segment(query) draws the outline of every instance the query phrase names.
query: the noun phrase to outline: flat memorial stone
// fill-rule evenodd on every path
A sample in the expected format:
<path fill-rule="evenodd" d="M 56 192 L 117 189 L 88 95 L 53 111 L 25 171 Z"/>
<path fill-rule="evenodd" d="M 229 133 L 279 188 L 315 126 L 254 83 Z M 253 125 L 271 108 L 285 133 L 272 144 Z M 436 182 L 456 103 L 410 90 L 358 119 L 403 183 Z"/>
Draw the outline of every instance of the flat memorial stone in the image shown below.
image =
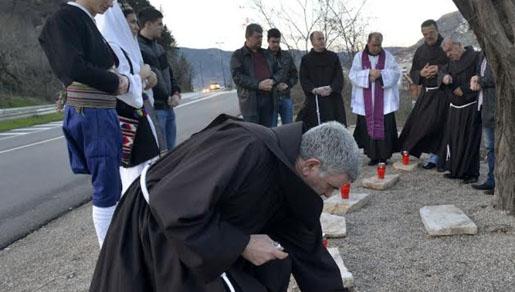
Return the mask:
<path fill-rule="evenodd" d="M 453 205 L 438 205 L 436 206 L 426 206 L 420 209 L 420 216 L 427 232 L 432 236 L 458 235 L 461 234 L 477 234 L 478 229 L 476 225 L 469 217 L 464 214 L 464 212 Z"/>
<path fill-rule="evenodd" d="M 400 175 L 398 174 L 388 174 L 386 175 L 385 175 L 384 179 L 380 179 L 376 176 L 370 177 L 371 178 L 366 178 L 362 180 L 362 185 L 367 188 L 377 190 L 385 190 L 390 188 L 398 182 Z"/>
<path fill-rule="evenodd" d="M 345 266 L 342 258 L 338 248 L 328 248 L 328 250 L 331 255 L 335 261 L 337 265 L 340 270 L 341 275 L 344 287 L 349 288 L 353 286 L 353 276 L 351 272 L 349 272 Z"/>
<path fill-rule="evenodd" d="M 343 200 L 338 191 L 338 193 L 325 200 L 324 203 L 323 211 L 335 215 L 343 215 L 350 212 L 357 210 L 363 207 L 370 199 L 369 194 L 363 193 L 350 193 L 349 196 L 348 204 L 344 204 Z"/>
<path fill-rule="evenodd" d="M 410 172 L 415 170 L 417 168 L 418 164 L 419 163 L 410 162 L 410 164 L 406 165 L 401 162 L 402 161 L 397 161 L 393 163 L 394 170 L 395 169 Z"/>
<path fill-rule="evenodd" d="M 352 273 L 348 271 L 344 264 L 343 260 L 338 249 L 339 248 L 328 248 L 328 251 L 331 255 L 337 264 L 341 274 L 342 280 L 344 287 L 349 288 L 353 287 L 353 277 Z M 291 276 L 290 281 L 289 287 L 287 291 L 288 292 L 300 292 L 300 290 L 293 276 Z"/>
<path fill-rule="evenodd" d="M 346 222 L 344 217 L 330 214 L 324 212 L 321 215 L 320 219 L 322 230 L 325 234 L 327 238 L 338 238 L 346 236 Z"/>

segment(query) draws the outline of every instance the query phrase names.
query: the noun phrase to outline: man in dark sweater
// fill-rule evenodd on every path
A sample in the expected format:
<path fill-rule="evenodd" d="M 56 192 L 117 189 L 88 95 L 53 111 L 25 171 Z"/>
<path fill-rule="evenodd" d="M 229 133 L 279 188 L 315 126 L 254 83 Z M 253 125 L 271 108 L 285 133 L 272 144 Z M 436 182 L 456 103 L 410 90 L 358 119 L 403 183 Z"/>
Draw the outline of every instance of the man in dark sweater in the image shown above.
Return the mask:
<path fill-rule="evenodd" d="M 158 121 L 159 127 L 166 140 L 166 146 L 168 150 L 174 149 L 176 142 L 176 125 L 174 107 L 178 105 L 181 97 L 181 91 L 175 79 L 171 67 L 168 62 L 166 51 L 157 41 L 160 38 L 163 31 L 163 15 L 156 9 L 149 7 L 139 12 L 138 17 L 141 27 L 139 38 L 139 43 L 143 59 L 145 63 L 151 66 L 153 72 L 157 75 L 158 83 L 153 89 L 154 106 Z"/>
<path fill-rule="evenodd" d="M 269 127 L 273 126 L 273 115 L 275 104 L 274 97 L 272 93 L 273 87 L 282 82 L 282 71 L 270 52 L 261 48 L 263 28 L 257 24 L 251 24 L 247 26 L 245 35 L 246 39 L 244 46 L 233 53 L 231 59 L 231 72 L 233 80 L 237 87 L 237 91 L 241 113 L 245 121 L 256 123 Z"/>

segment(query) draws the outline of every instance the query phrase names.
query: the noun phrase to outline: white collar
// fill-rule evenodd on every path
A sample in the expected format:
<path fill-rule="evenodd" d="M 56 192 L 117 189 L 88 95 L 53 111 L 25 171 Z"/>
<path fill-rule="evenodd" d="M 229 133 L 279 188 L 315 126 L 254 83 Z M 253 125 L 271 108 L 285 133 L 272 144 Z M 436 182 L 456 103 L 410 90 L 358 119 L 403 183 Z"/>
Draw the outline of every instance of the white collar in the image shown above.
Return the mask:
<path fill-rule="evenodd" d="M 93 21 L 94 23 L 95 21 L 95 20 L 91 13 L 83 6 L 82 5 L 78 3 L 73 1 L 70 1 L 66 3 L 69 5 L 74 6 L 84 11 Z"/>

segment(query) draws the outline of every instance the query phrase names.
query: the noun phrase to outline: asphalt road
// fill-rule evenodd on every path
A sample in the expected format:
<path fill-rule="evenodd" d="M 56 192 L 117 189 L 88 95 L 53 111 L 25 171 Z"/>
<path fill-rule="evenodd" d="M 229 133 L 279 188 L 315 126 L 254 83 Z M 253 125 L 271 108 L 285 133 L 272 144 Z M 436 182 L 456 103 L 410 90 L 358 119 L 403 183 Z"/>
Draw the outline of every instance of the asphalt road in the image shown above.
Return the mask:
<path fill-rule="evenodd" d="M 11 243 L 70 210 L 79 206 L 90 200 L 91 188 L 88 175 L 74 175 L 69 169 L 66 145 L 59 122 L 1 133 L 0 135 L 0 250 Z M 176 108 L 176 118 L 178 130 L 178 143 L 182 142 L 192 134 L 202 129 L 214 118 L 221 113 L 239 115 L 236 93 L 233 91 L 191 96 Z"/>

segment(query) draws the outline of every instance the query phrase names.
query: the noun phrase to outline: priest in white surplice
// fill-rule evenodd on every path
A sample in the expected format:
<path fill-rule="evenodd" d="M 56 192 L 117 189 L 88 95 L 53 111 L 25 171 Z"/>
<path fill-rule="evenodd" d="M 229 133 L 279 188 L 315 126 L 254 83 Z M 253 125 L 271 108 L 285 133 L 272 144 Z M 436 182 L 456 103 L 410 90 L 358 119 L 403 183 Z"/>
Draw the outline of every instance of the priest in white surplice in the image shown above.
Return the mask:
<path fill-rule="evenodd" d="M 369 35 L 366 48 L 355 55 L 349 77 L 352 83 L 352 98 L 351 105 L 353 113 L 357 114 L 356 127 L 354 133 L 354 137 L 359 147 L 364 149 L 365 154 L 370 158 L 369 165 L 374 165 L 380 162 L 387 162 L 394 152 L 399 151 L 397 130 L 394 112 L 399 109 L 399 97 L 398 84 L 401 74 L 401 70 L 393 55 L 382 48 L 382 34 L 375 32 Z"/>

